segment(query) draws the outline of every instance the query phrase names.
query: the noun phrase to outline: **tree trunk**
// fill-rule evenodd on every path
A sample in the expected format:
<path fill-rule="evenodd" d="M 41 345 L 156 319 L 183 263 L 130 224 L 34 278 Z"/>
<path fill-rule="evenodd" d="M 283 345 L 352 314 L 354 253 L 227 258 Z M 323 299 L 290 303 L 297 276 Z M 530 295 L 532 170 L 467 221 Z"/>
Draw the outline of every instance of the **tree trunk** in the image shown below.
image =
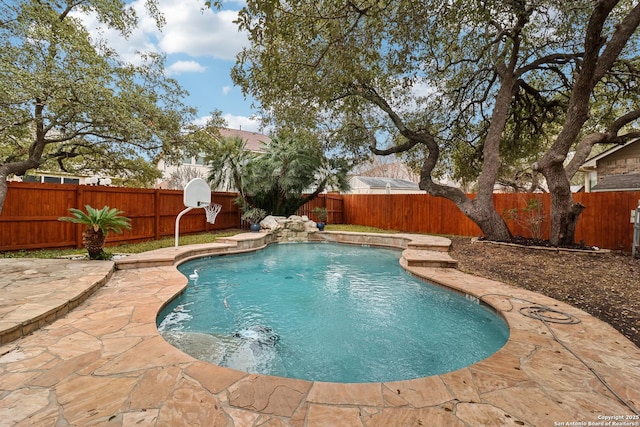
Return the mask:
<path fill-rule="evenodd" d="M 466 216 L 478 226 L 486 239 L 496 241 L 511 241 L 512 235 L 505 221 L 495 208 L 492 195 L 486 196 L 479 195 L 476 199 L 470 199 L 458 188 L 441 185 L 434 183 L 429 174 L 422 174 L 419 187 L 431 195 L 445 198 L 453 202 L 460 210 Z"/>
<path fill-rule="evenodd" d="M 543 170 L 548 185 L 551 198 L 551 226 L 550 243 L 555 246 L 570 246 L 575 244 L 575 232 L 578 220 L 581 213 L 586 207 L 582 204 L 574 202 L 570 187 L 570 183 L 562 163 L 556 162 Z"/>
<path fill-rule="evenodd" d="M 571 246 L 575 244 L 575 233 L 578 219 L 585 206 L 579 203 L 574 203 L 572 197 L 566 198 L 559 198 L 556 194 L 552 193 L 551 208 L 551 228 L 552 232 L 550 236 L 550 243 L 555 246 Z"/>
<path fill-rule="evenodd" d="M 83 232 L 83 244 L 87 250 L 89 255 L 89 258 L 93 260 L 104 259 L 103 247 L 104 247 L 106 237 L 100 229 L 96 230 L 89 228 Z"/>
<path fill-rule="evenodd" d="M 29 150 L 29 158 L 22 160 L 0 164 L 0 215 L 2 212 L 3 207 L 7 194 L 7 184 L 6 179 L 10 174 L 23 175 L 30 169 L 36 169 L 39 167 L 43 152 L 46 142 L 44 138 L 44 134 L 41 130 L 41 126 L 36 126 L 36 138 Z M 36 113 L 41 115 L 42 110 L 42 106 L 36 106 Z"/>
<path fill-rule="evenodd" d="M 615 26 L 615 30 L 611 35 L 603 36 L 606 22 L 618 1 L 601 1 L 596 4 L 591 15 L 585 36 L 584 52 L 578 73 L 573 86 L 563 127 L 554 143 L 540 161 L 531 166 L 533 170 L 542 172 L 547 180 L 551 197 L 551 230 L 550 241 L 553 245 L 560 246 L 575 244 L 575 231 L 578 219 L 585 206 L 574 202 L 570 189 L 570 179 L 577 170 L 580 160 L 585 159 L 594 143 L 603 140 L 603 135 L 595 134 L 589 136 L 578 145 L 575 161 L 570 162 L 566 169 L 563 165 L 569 151 L 578 137 L 583 126 L 589 117 L 590 99 L 596 85 L 611 69 L 640 23 L 640 4 L 636 4 Z M 632 114 L 617 125 L 613 123 L 609 131 L 617 134 L 623 123 L 631 123 L 637 116 Z"/>
<path fill-rule="evenodd" d="M 503 241 L 511 241 L 512 235 L 504 220 L 497 212 L 493 203 L 493 191 L 500 167 L 500 143 L 508 118 L 511 101 L 517 89 L 516 79 L 513 72 L 516 63 L 514 54 L 509 64 L 496 64 L 501 83 L 496 99 L 483 148 L 483 163 L 482 170 L 478 179 L 478 193 L 476 199 L 472 200 L 468 198 L 464 192 L 458 188 L 434 183 L 432 179 L 432 173 L 440 157 L 440 148 L 433 134 L 423 129 L 416 131 L 409 129 L 398 114 L 394 111 L 389 104 L 372 89 L 363 90 L 361 95 L 379 107 L 387 113 L 407 142 L 385 150 L 375 149 L 375 142 L 371 148 L 373 154 L 384 155 L 407 151 L 419 144 L 427 146 L 428 154 L 421 167 L 419 187 L 432 195 L 449 199 L 470 219 L 478 225 L 485 237 L 490 240 Z"/>
<path fill-rule="evenodd" d="M 3 176 L 0 172 L 0 214 L 2 213 L 4 202 L 5 201 L 8 189 L 8 185 L 6 180 L 6 176 Z"/>
<path fill-rule="evenodd" d="M 2 212 L 3 208 L 6 197 L 7 196 L 8 186 L 6 179 L 11 174 L 16 174 L 21 175 L 25 173 L 30 169 L 37 167 L 37 163 L 31 160 L 22 161 L 3 164 L 0 165 L 0 215 Z"/>
<path fill-rule="evenodd" d="M 463 210 L 467 216 L 478 225 L 486 239 L 494 241 L 504 241 L 508 242 L 512 240 L 512 235 L 507 225 L 502 217 L 497 213 L 493 204 L 489 207 L 477 204 L 471 212 L 467 213 Z"/>

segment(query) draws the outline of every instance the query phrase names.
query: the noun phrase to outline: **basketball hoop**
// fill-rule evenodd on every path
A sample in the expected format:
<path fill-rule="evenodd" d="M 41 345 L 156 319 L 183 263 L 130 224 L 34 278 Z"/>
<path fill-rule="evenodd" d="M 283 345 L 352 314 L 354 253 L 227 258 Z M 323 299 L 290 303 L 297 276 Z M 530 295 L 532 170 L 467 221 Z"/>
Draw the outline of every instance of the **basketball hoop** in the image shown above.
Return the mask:
<path fill-rule="evenodd" d="M 204 206 L 204 208 L 206 215 L 207 222 L 214 224 L 217 216 L 220 211 L 222 206 L 219 204 L 214 203 L 206 206 Z"/>
<path fill-rule="evenodd" d="M 178 249 L 179 241 L 179 223 L 182 216 L 195 208 L 205 208 L 206 210 L 207 221 L 212 223 L 220 209 L 220 205 L 214 205 L 211 207 L 212 215 L 209 211 L 209 207 L 211 204 L 211 190 L 207 182 L 200 178 L 194 178 L 185 185 L 183 196 L 183 201 L 186 208 L 178 214 L 175 224 L 175 248 Z M 215 214 L 212 213 L 215 209 Z"/>

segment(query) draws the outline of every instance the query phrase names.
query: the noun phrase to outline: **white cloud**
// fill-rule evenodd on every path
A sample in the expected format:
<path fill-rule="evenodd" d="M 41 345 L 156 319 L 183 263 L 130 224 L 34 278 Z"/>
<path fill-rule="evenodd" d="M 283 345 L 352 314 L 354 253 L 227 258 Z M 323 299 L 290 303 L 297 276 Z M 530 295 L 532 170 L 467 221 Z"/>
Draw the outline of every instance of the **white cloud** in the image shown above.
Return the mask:
<path fill-rule="evenodd" d="M 139 29 L 135 29 L 126 39 L 118 31 L 106 27 L 100 23 L 95 15 L 83 14 L 74 12 L 74 17 L 80 19 L 94 41 L 101 40 L 105 40 L 110 49 L 115 50 L 123 61 L 133 64 L 139 65 L 141 61 L 141 57 L 139 52 L 160 52 L 152 37 Z"/>
<path fill-rule="evenodd" d="M 202 65 L 195 61 L 177 61 L 167 67 L 165 71 L 167 75 L 176 75 L 184 73 L 194 72 L 201 73 L 206 71 L 206 67 L 202 66 Z"/>
<path fill-rule="evenodd" d="M 161 9 L 167 19 L 167 23 L 159 39 L 160 49 L 168 53 L 185 53 L 192 56 L 208 56 L 219 59 L 234 60 L 235 56 L 248 42 L 246 35 L 238 31 L 237 26 L 233 22 L 237 17 L 237 12 L 225 10 L 221 11 L 214 11 L 207 9 L 200 11 L 202 3 L 198 0 L 177 1 L 173 0 L 164 0 L 161 4 Z"/>
<path fill-rule="evenodd" d="M 211 117 L 211 116 L 206 115 L 208 116 L 203 116 L 196 119 L 192 122 L 194 125 L 199 126 L 205 126 L 207 122 Z"/>
<path fill-rule="evenodd" d="M 225 119 L 227 128 L 236 129 L 240 129 L 248 131 L 264 133 L 265 131 L 261 129 L 261 123 L 260 118 L 256 117 L 237 116 L 230 114 L 224 114 L 223 117 Z M 204 116 L 195 120 L 193 124 L 200 126 L 204 126 L 211 117 L 212 116 Z"/>
<path fill-rule="evenodd" d="M 161 30 L 156 27 L 155 20 L 148 15 L 144 5 L 145 0 L 127 0 L 127 4 L 135 9 L 138 19 L 138 25 L 125 40 L 118 32 L 101 26 L 95 16 L 77 13 L 73 15 L 82 21 L 94 40 L 103 39 L 105 44 L 117 52 L 123 61 L 136 65 L 141 65 L 142 58 L 139 52 L 154 52 L 166 55 L 166 74 L 173 77 L 191 92 L 186 101 L 201 111 L 211 111 L 219 108 L 222 103 L 225 109 L 249 116 L 251 110 L 246 99 L 229 84 L 229 67 L 241 49 L 249 44 L 246 34 L 238 32 L 237 27 L 233 22 L 237 17 L 237 11 L 229 10 L 205 9 L 203 0 L 158 0 L 158 6 L 166 21 Z M 235 128 L 242 125 L 243 129 L 258 130 L 258 121 L 240 116 L 229 116 L 228 119 Z M 245 5 L 241 0 L 225 0 L 225 7 L 239 9 Z"/>
<path fill-rule="evenodd" d="M 227 127 L 233 129 L 240 129 L 248 131 L 257 132 L 262 132 L 260 128 L 261 126 L 261 122 L 259 118 L 255 117 L 237 116 L 230 114 L 224 114 L 223 117 L 227 123 Z"/>
<path fill-rule="evenodd" d="M 237 11 L 208 9 L 203 8 L 204 2 L 200 0 L 159 0 L 159 8 L 165 17 L 166 23 L 160 32 L 157 28 L 155 22 L 146 12 L 143 0 L 134 0 L 131 4 L 139 18 L 139 25 L 126 40 L 115 31 L 98 27 L 98 22 L 95 16 L 76 14 L 84 23 L 94 37 L 99 36 L 107 40 L 110 47 L 116 50 L 125 61 L 137 63 L 135 51 L 163 52 L 169 54 L 184 54 L 195 57 L 205 56 L 218 59 L 233 60 L 235 56 L 248 42 L 246 34 L 239 32 L 233 21 L 237 18 Z"/>

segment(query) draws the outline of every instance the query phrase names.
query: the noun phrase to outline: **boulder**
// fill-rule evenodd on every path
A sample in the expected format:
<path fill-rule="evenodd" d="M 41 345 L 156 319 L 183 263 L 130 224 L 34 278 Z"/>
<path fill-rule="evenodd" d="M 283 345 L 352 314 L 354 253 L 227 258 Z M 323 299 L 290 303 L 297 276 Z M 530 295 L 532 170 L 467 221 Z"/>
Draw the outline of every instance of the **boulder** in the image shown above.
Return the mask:
<path fill-rule="evenodd" d="M 276 230 L 282 227 L 278 219 L 283 217 L 278 217 L 270 215 L 266 217 L 260 222 L 261 228 L 269 230 Z"/>
<path fill-rule="evenodd" d="M 293 232 L 303 232 L 306 230 L 305 221 L 304 223 L 301 219 L 299 220 L 291 220 L 286 226 L 287 229 Z"/>
<path fill-rule="evenodd" d="M 285 242 L 300 242 L 309 240 L 309 234 L 317 233 L 318 230 L 315 222 L 309 219 L 306 215 L 300 216 L 296 215 L 292 215 L 288 217 L 269 215 L 260 222 L 261 228 L 273 233 L 276 237 L 278 241 Z"/>

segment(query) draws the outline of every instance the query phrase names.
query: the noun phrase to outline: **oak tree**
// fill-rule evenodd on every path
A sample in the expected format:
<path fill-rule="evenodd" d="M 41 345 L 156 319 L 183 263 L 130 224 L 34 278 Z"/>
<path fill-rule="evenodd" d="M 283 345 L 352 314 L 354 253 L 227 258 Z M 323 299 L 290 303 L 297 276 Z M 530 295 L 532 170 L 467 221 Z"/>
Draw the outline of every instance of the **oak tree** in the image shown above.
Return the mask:
<path fill-rule="evenodd" d="M 638 117 L 638 23 L 640 19 L 640 4 L 630 0 L 499 0 L 460 0 L 440 1 L 386 0 L 310 1 L 249 0 L 239 16 L 239 26 L 250 34 L 251 45 L 240 54 L 232 75 L 236 83 L 258 100 L 277 126 L 323 130 L 329 142 L 328 147 L 352 156 L 400 154 L 420 163 L 420 187 L 433 195 L 451 199 L 491 240 L 509 240 L 512 234 L 493 204 L 494 186 L 507 165 L 533 161 L 531 169 L 545 176 L 552 197 L 551 242 L 557 245 L 574 243 L 576 224 L 582 207 L 574 202 L 570 191 L 570 179 L 596 143 L 620 143 L 634 136 Z M 454 167 L 475 169 L 477 195 L 471 199 L 461 189 L 436 182 L 434 174 L 454 171 Z M 570 151 L 576 151 L 571 162 L 565 162 Z"/>
<path fill-rule="evenodd" d="M 119 177 L 122 182 L 150 183 L 159 175 L 153 161 L 161 155 L 167 160 L 181 158 L 182 152 L 198 142 L 185 138 L 191 120 L 195 118 L 195 110 L 181 103 L 185 93 L 176 81 L 165 76 L 162 55 L 140 53 L 139 64 L 125 64 L 103 39 L 92 39 L 76 13 L 93 13 L 102 24 L 118 31 L 125 38 L 137 24 L 137 18 L 132 7 L 119 0 L 80 1 L 22 0 L 2 3 L 0 10 L 0 139 L 0 213 L 6 196 L 6 178 L 40 168 L 54 169 L 83 174 L 98 173 Z M 147 9 L 161 26 L 163 17 L 158 12 L 156 0 L 146 0 Z"/>

